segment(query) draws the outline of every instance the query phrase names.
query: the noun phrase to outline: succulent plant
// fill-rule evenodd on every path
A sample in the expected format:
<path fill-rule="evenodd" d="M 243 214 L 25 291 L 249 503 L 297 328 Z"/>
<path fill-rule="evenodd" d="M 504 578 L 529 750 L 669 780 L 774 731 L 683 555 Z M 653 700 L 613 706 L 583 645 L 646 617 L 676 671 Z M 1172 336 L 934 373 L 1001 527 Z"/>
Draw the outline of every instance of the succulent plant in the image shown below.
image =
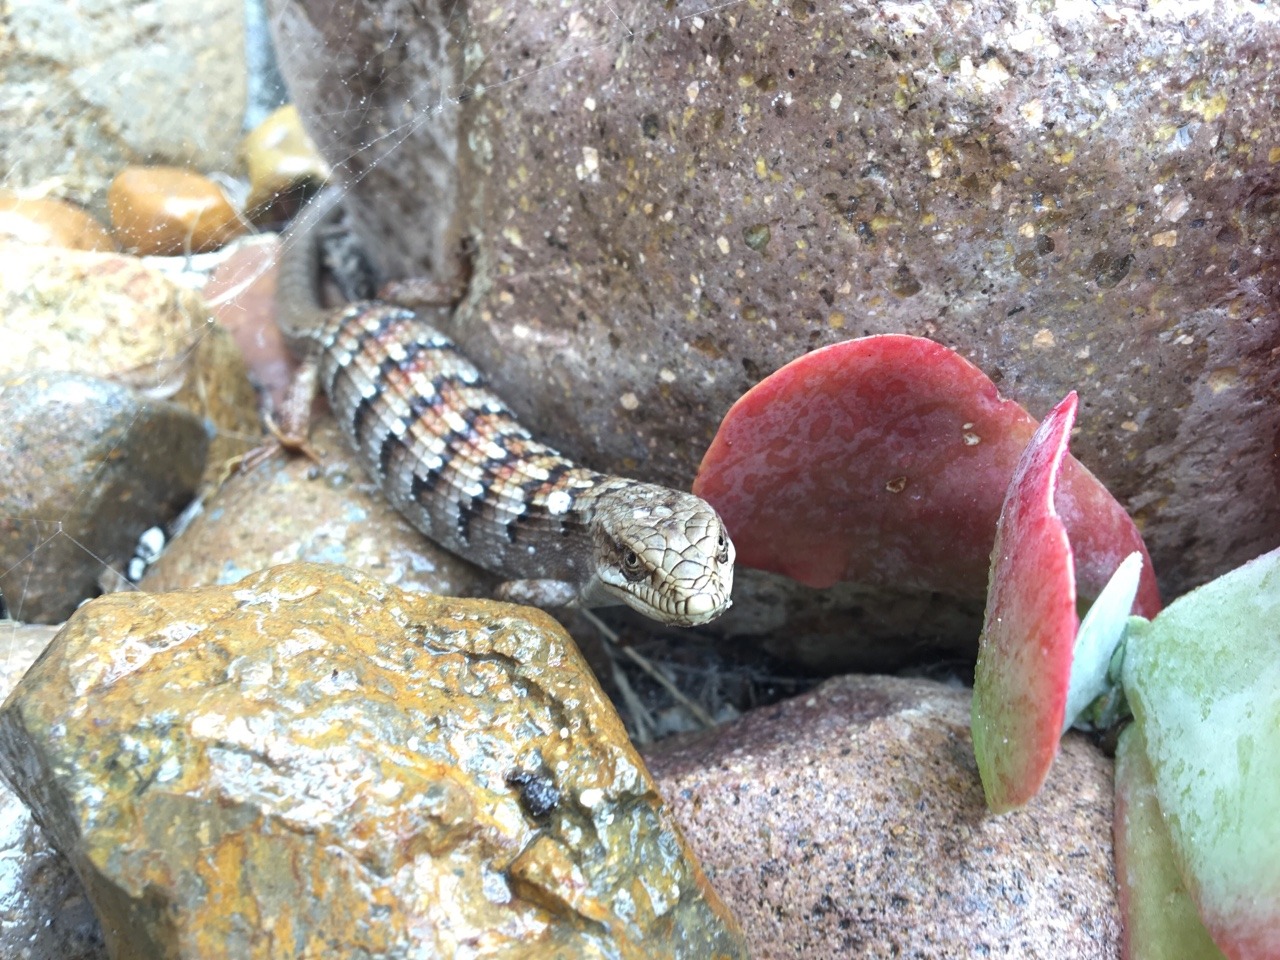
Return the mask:
<path fill-rule="evenodd" d="M 988 805 L 996 814 L 1031 802 L 1048 775 L 1062 735 L 1071 725 L 1106 726 L 1127 720 L 1117 751 L 1116 869 L 1126 921 L 1125 954 L 1133 960 L 1214 957 L 1250 960 L 1280 959 L 1280 550 L 1274 551 L 1162 607 L 1142 536 L 1117 500 L 1066 450 L 1079 401 L 1072 392 L 1039 424 L 963 357 L 927 339 L 892 335 L 851 340 L 806 354 L 756 385 L 727 414 L 701 465 L 693 490 L 717 507 L 734 537 L 740 562 L 822 587 L 841 581 L 919 587 L 962 596 L 986 592 L 987 604 L 975 676 L 973 744 Z"/>

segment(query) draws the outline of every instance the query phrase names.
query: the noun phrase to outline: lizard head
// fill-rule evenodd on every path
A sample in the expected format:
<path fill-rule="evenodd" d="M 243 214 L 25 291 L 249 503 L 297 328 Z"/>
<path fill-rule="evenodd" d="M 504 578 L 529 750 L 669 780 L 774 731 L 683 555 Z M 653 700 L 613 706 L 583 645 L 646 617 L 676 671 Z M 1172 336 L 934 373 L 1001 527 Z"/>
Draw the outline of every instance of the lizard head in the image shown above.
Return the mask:
<path fill-rule="evenodd" d="M 650 484 L 632 484 L 604 492 L 596 503 L 592 532 L 595 567 L 601 590 L 614 601 L 624 603 L 657 621 L 680 626 L 694 626 L 714 620 L 730 606 L 735 551 L 723 523 L 711 505 L 693 495 Z"/>

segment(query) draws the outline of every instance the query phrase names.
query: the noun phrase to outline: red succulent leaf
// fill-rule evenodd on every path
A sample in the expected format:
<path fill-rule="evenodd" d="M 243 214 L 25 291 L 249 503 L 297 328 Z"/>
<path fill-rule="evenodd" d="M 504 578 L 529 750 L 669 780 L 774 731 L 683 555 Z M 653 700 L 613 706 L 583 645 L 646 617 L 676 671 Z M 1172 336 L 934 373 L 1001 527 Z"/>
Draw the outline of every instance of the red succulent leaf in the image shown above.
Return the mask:
<path fill-rule="evenodd" d="M 1061 734 L 1075 640 L 1079 625 L 1071 544 L 1064 524 L 1055 509 L 1054 496 L 1076 412 L 1077 396 L 1073 391 L 1045 418 L 1027 446 L 1014 472 L 999 520 L 991 566 L 987 605 L 975 676 L 972 724 L 973 745 L 988 804 L 997 814 L 1024 804 L 1039 790 L 1056 755 Z"/>
<path fill-rule="evenodd" d="M 848 341 L 814 351 L 790 363 L 748 391 L 727 414 L 700 467 L 693 490 L 714 505 L 725 520 L 743 565 L 784 574 L 812 586 L 825 587 L 840 581 L 923 588 L 961 596 L 982 596 L 1001 503 L 1019 457 L 1037 424 L 1017 403 L 1001 398 L 990 378 L 952 350 L 924 338 L 884 335 Z M 1124 557 L 1136 549 L 1144 554 L 1144 573 L 1134 611 L 1150 618 L 1159 608 L 1158 594 L 1141 536 L 1123 509 L 1088 470 L 1069 458 L 1059 488 L 1059 509 L 1076 549 L 1081 594 L 1095 596 Z"/>

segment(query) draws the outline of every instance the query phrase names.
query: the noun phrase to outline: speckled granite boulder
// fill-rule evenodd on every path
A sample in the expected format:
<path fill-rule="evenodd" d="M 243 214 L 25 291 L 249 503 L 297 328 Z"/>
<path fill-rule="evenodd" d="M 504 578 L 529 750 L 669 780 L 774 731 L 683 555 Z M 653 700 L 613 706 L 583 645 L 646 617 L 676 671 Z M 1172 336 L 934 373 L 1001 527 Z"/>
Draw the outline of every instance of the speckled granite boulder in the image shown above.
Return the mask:
<path fill-rule="evenodd" d="M 393 274 L 448 269 L 463 236 L 475 240 L 475 277 L 452 332 L 530 424 L 585 462 L 686 486 L 720 417 L 743 389 L 804 350 L 849 337 L 886 331 L 927 335 L 961 351 L 1038 416 L 1073 387 L 1083 396 L 1075 452 L 1126 503 L 1143 528 L 1166 593 L 1176 593 L 1280 542 L 1279 406 L 1280 118 L 1270 102 L 1280 25 L 1268 5 L 1231 0 L 1194 14 L 1167 4 L 908 3 L 647 4 L 469 3 L 467 23 L 445 17 L 445 4 L 355 2 L 340 11 L 318 0 L 276 0 L 286 64 L 321 147 L 356 180 L 352 197 L 377 259 Z"/>
<path fill-rule="evenodd" d="M 881 677 L 849 677 L 829 681 L 803 696 L 764 709 L 703 735 L 665 741 L 647 751 L 647 759 L 709 874 L 743 924 L 754 957 L 776 960 L 822 957 L 1006 958 L 1010 960 L 1117 960 L 1120 932 L 1112 858 L 1112 764 L 1083 738 L 1069 734 L 1045 788 L 1026 809 L 996 818 L 985 807 L 969 734 L 969 693 L 929 682 Z"/>
<path fill-rule="evenodd" d="M 410 594 L 340 567 L 299 564 L 272 568 L 232 586 L 165 594 L 116 593 L 78 610 L 0 710 L 0 769 L 82 877 L 114 958 L 404 956 L 690 958 L 745 957 L 740 931 L 706 881 L 611 708 L 566 634 L 546 615 L 514 606 Z"/>

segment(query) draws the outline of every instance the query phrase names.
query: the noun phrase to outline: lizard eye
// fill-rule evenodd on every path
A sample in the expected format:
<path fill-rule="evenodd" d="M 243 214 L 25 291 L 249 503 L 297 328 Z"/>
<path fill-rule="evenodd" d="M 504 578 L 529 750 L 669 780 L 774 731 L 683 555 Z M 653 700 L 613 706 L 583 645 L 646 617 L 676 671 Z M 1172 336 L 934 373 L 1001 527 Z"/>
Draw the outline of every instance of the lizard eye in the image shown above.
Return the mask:
<path fill-rule="evenodd" d="M 627 579 L 631 581 L 636 581 L 644 578 L 646 572 L 637 553 L 632 550 L 626 550 L 622 556 L 622 570 Z"/>

